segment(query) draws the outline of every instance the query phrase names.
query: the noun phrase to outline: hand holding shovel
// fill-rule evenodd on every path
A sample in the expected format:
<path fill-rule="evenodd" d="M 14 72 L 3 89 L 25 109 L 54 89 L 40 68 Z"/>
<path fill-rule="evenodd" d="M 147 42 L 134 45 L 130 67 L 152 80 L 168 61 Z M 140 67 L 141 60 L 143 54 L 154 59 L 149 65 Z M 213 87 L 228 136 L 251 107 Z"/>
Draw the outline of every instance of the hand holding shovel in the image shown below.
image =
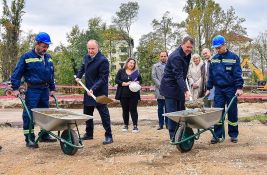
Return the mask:
<path fill-rule="evenodd" d="M 113 101 L 112 99 L 107 97 L 104 95 L 102 95 L 97 97 L 91 92 L 93 91 L 91 91 L 83 84 L 81 80 L 76 77 L 76 75 L 74 75 L 75 80 L 86 90 L 87 94 L 91 96 L 97 103 L 103 104 L 107 104 L 113 102 Z"/>

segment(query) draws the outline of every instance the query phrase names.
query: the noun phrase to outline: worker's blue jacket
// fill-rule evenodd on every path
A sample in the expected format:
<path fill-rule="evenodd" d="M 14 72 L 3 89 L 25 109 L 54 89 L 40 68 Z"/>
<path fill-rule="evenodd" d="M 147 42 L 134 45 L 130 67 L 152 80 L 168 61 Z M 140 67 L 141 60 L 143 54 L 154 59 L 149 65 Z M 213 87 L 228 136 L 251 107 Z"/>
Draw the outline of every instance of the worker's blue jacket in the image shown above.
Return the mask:
<path fill-rule="evenodd" d="M 242 76 L 242 70 L 240 64 L 240 59 L 237 55 L 232 52 L 228 50 L 225 53 L 221 54 L 216 54 L 213 58 L 211 62 L 211 64 L 209 68 L 209 74 L 207 88 L 208 90 L 212 89 L 213 86 L 223 88 L 232 87 L 236 89 L 241 89 L 243 88 L 243 84 L 244 82 Z"/>
<path fill-rule="evenodd" d="M 41 56 L 36 53 L 34 49 L 25 53 L 21 56 L 11 77 L 12 88 L 13 90 L 17 90 L 20 86 L 21 82 L 21 79 L 24 75 L 25 82 L 27 82 L 30 87 L 35 88 L 45 88 L 49 87 L 50 91 L 54 91 L 55 89 L 54 76 L 54 68 L 51 56 L 48 54 L 44 54 L 44 61 L 41 57 Z"/>

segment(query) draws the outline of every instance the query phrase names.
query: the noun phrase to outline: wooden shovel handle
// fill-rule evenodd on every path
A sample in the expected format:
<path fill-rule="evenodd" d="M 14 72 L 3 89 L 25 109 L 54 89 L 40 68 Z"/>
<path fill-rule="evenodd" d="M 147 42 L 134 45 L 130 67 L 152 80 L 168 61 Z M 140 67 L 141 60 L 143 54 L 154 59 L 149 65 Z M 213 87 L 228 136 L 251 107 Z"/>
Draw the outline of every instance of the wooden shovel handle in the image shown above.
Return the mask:
<path fill-rule="evenodd" d="M 91 93 L 87 87 L 83 84 L 81 80 L 77 80 L 79 81 L 75 80 L 85 89 L 88 94 L 90 94 L 91 97 L 95 100 L 96 100 L 96 96 L 95 98 L 94 94 Z M 76 76 L 74 76 L 75 78 L 76 79 Z"/>

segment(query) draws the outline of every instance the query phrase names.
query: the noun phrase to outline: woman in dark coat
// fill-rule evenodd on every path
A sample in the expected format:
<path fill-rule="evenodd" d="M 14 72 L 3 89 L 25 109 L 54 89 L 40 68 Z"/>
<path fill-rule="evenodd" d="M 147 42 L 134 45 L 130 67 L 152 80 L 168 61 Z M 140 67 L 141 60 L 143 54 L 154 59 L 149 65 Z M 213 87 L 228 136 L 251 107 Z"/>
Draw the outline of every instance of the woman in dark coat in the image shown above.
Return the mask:
<path fill-rule="evenodd" d="M 115 82 L 118 84 L 115 98 L 120 101 L 122 108 L 122 112 L 124 124 L 122 131 L 126 132 L 128 131 L 129 119 L 129 114 L 130 112 L 133 124 L 133 128 L 132 132 L 136 133 L 139 132 L 138 125 L 138 117 L 137 106 L 138 102 L 140 99 L 140 89 L 136 92 L 132 92 L 129 87 L 130 83 L 134 81 L 140 84 L 142 80 L 141 76 L 137 68 L 136 64 L 136 60 L 132 58 L 128 58 L 123 68 L 119 70 L 116 76 Z"/>

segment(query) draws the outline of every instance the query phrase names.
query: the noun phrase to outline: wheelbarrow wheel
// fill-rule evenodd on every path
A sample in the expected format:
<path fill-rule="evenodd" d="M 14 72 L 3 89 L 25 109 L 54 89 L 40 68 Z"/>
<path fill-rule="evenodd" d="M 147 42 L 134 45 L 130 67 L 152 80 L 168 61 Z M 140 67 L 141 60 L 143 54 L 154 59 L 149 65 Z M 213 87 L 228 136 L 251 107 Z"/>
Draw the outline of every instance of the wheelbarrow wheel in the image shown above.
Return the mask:
<path fill-rule="evenodd" d="M 64 130 L 61 135 L 61 138 L 65 140 L 74 145 L 79 145 L 79 141 L 77 133 L 73 130 L 71 128 L 69 133 L 69 130 Z M 76 147 L 71 146 L 63 142 L 60 142 L 61 148 L 64 153 L 68 155 L 73 155 L 77 152 L 78 148 Z"/>
<path fill-rule="evenodd" d="M 187 127 L 184 125 L 180 125 L 180 126 L 177 131 L 175 135 L 175 140 L 179 142 L 193 135 L 194 135 L 193 129 L 189 127 Z M 187 152 L 191 150 L 194 144 L 194 138 L 190 139 L 186 141 L 176 145 L 177 149 L 181 152 L 184 153 L 182 152 Z"/>

